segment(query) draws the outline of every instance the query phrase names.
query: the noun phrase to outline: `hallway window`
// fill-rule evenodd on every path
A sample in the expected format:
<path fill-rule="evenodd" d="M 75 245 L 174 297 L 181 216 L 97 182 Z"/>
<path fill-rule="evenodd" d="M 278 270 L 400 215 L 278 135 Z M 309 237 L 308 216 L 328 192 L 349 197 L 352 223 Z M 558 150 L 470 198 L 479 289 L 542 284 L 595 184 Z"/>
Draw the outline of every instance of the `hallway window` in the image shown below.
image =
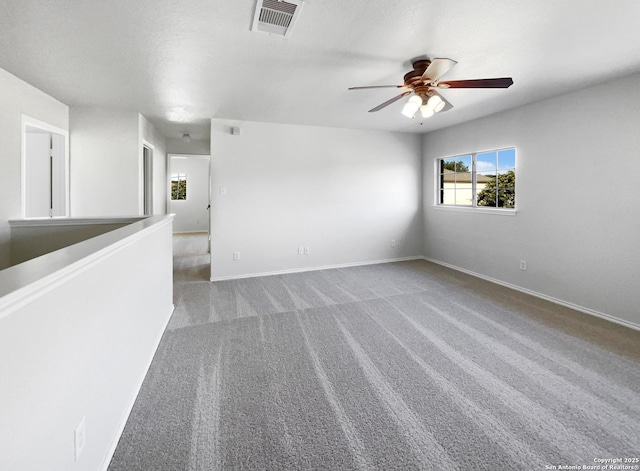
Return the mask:
<path fill-rule="evenodd" d="M 171 174 L 171 200 L 187 200 L 187 185 L 186 174 Z"/>

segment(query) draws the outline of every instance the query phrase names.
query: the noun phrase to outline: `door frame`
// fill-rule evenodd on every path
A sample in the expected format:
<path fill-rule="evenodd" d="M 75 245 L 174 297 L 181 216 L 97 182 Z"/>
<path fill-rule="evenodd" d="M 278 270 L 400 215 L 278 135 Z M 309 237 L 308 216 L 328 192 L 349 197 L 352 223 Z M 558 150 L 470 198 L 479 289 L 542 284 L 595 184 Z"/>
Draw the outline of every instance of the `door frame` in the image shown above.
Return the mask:
<path fill-rule="evenodd" d="M 139 214 L 145 216 L 151 216 L 153 213 L 155 194 L 154 188 L 153 169 L 155 157 L 155 146 L 146 140 L 142 138 L 140 146 L 139 171 Z M 149 175 L 145 175 L 145 147 L 151 151 L 149 170 L 150 171 Z M 147 190 L 150 197 L 150 210 L 149 214 L 145 214 L 145 199 L 147 195 Z"/>
<path fill-rule="evenodd" d="M 26 136 L 28 127 L 37 128 L 55 134 L 64 136 L 64 163 L 65 167 L 64 176 L 64 197 L 65 201 L 64 210 L 64 215 L 59 217 L 70 217 L 70 172 L 69 131 L 65 130 L 36 119 L 21 113 L 21 218 L 26 219 L 26 195 L 27 191 L 26 170 Z"/>
<path fill-rule="evenodd" d="M 166 189 L 167 187 L 166 196 L 166 202 L 167 212 L 169 211 L 171 200 L 171 166 L 172 158 L 185 158 L 206 159 L 209 161 L 208 184 L 208 201 L 206 202 L 208 206 L 208 222 L 207 226 L 208 242 L 208 251 L 210 254 L 211 228 L 211 206 L 212 198 L 211 181 L 212 161 L 211 154 L 198 154 L 176 153 L 168 153 L 167 156 Z"/>

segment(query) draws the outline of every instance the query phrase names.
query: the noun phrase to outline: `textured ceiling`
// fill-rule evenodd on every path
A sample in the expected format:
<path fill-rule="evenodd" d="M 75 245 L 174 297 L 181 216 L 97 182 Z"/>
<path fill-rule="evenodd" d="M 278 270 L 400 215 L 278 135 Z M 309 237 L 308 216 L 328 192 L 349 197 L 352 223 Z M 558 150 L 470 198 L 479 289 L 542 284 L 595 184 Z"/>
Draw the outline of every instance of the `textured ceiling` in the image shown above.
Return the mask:
<path fill-rule="evenodd" d="M 69 105 L 116 107 L 140 111 L 168 137 L 179 137 L 187 131 L 195 138 L 208 138 L 209 118 L 216 118 L 411 132 L 429 131 L 640 71 L 640 2 L 636 0 L 455 0 L 451 2 L 423 0 L 306 0 L 290 39 L 249 31 L 255 6 L 254 0 L 113 0 L 106 2 L 59 0 L 0 0 L 0 66 Z M 507 90 L 445 90 L 441 92 L 455 107 L 423 122 L 400 115 L 405 98 L 374 114 L 366 111 L 397 94 L 395 89 L 347 91 L 350 86 L 402 83 L 402 75 L 411 69 L 411 59 L 422 56 L 452 58 L 459 62 L 445 77 L 449 80 L 511 76 L 515 84 Z"/>

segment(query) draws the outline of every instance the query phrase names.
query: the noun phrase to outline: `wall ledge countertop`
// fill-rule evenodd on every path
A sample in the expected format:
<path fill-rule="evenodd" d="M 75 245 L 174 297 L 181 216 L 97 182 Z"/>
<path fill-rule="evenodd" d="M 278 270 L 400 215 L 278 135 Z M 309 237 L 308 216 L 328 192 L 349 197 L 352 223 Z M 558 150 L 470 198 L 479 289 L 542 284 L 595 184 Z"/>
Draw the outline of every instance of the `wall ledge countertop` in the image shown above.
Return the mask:
<path fill-rule="evenodd" d="M 65 226 L 86 225 L 113 224 L 122 223 L 133 223 L 145 219 L 145 216 L 123 216 L 121 217 L 115 216 L 113 217 L 77 218 L 71 217 L 28 218 L 8 220 L 9 224 L 12 228 L 15 227 Z"/>
<path fill-rule="evenodd" d="M 133 222 L 123 227 L 10 267 L 0 271 L 0 320 L 21 305 L 64 280 L 77 274 L 112 253 L 173 222 L 174 214 L 152 216 L 144 218 L 139 217 L 131 218 Z M 91 223 L 86 221 L 109 221 L 105 223 L 123 222 L 123 218 L 81 219 L 85 225 Z"/>

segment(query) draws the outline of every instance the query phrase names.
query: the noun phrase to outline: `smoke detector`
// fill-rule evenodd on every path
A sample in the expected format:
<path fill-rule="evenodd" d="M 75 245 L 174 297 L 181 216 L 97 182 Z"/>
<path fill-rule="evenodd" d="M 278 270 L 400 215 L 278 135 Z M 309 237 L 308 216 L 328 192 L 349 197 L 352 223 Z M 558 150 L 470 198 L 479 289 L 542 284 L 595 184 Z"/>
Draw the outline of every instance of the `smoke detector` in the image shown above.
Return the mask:
<path fill-rule="evenodd" d="M 286 38 L 290 36 L 293 26 L 302 8 L 303 0 L 257 0 L 251 30 L 282 36 Z"/>

